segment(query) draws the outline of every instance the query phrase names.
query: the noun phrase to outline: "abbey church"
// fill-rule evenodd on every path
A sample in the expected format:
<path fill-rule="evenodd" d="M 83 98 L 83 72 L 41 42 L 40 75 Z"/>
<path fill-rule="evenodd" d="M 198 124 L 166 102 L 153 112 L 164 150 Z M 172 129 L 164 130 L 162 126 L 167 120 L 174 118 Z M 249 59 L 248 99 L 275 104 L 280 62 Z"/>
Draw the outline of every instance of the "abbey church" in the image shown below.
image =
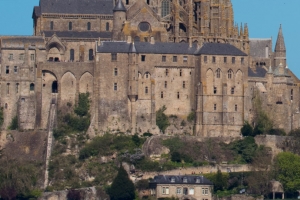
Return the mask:
<path fill-rule="evenodd" d="M 233 6 L 230 0 L 40 0 L 39 5 L 34 7 L 32 16 L 34 29 L 34 36 L 0 36 L 0 102 L 4 112 L 4 121 L 3 128 L 7 128 L 12 120 L 17 115 L 20 130 L 47 129 L 49 125 L 50 111 L 51 105 L 55 104 L 57 110 L 67 106 L 75 106 L 80 93 L 89 93 L 91 102 L 91 131 L 101 134 L 107 132 L 143 133 L 149 132 L 157 135 L 161 132 L 156 124 L 156 114 L 159 109 L 166 108 L 164 112 L 172 122 L 165 132 L 169 134 L 187 134 L 203 137 L 238 137 L 245 120 L 253 125 L 256 114 L 254 99 L 259 96 L 262 109 L 269 114 L 275 128 L 283 129 L 287 132 L 300 127 L 299 102 L 299 80 L 288 67 L 286 63 L 286 51 L 282 27 L 280 26 L 275 48 L 273 50 L 271 38 L 250 39 L 247 24 L 241 25 L 235 24 Z"/>

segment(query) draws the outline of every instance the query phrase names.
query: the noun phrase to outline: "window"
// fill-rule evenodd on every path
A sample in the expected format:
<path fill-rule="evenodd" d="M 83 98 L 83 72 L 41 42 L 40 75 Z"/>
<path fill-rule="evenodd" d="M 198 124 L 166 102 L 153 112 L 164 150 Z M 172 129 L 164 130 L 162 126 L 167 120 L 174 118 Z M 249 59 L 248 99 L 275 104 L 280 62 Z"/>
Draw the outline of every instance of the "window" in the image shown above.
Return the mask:
<path fill-rule="evenodd" d="M 16 83 L 16 93 L 19 93 L 19 83 Z"/>
<path fill-rule="evenodd" d="M 141 61 L 144 62 L 146 57 L 146 55 L 141 55 Z"/>
<path fill-rule="evenodd" d="M 111 60 L 113 61 L 117 61 L 117 54 L 116 53 L 112 53 L 111 56 Z"/>
<path fill-rule="evenodd" d="M 196 183 L 201 183 L 201 182 L 200 178 L 196 178 Z"/>
<path fill-rule="evenodd" d="M 194 188 L 190 188 L 189 190 L 189 194 L 192 195 L 194 195 Z"/>
<path fill-rule="evenodd" d="M 9 108 L 8 107 L 8 104 L 6 102 L 5 104 L 5 109 Z"/>
<path fill-rule="evenodd" d="M 234 87 L 232 87 L 231 90 L 231 94 L 234 94 Z"/>
<path fill-rule="evenodd" d="M 146 72 L 145 77 L 147 80 L 149 77 L 149 72 Z"/>
<path fill-rule="evenodd" d="M 241 58 L 241 64 L 244 64 L 244 58 Z"/>
<path fill-rule="evenodd" d="M 90 61 L 94 60 L 94 56 L 93 49 L 89 49 L 89 59 Z"/>
<path fill-rule="evenodd" d="M 13 54 L 9 54 L 9 58 L 8 58 L 11 62 L 13 59 Z"/>
<path fill-rule="evenodd" d="M 188 188 L 183 188 L 183 195 L 188 195 Z"/>
<path fill-rule="evenodd" d="M 114 68 L 114 76 L 117 76 L 118 74 L 118 68 Z"/>
<path fill-rule="evenodd" d="M 10 92 L 10 88 L 8 87 L 10 87 L 10 83 L 7 83 L 7 94 L 11 93 Z"/>
<path fill-rule="evenodd" d="M 235 64 L 235 57 L 232 57 L 232 64 Z"/>
<path fill-rule="evenodd" d="M 6 74 L 9 74 L 9 66 L 6 66 Z"/>
<path fill-rule="evenodd" d="M 183 88 L 185 88 L 185 81 L 183 81 Z"/>
<path fill-rule="evenodd" d="M 72 22 L 69 22 L 69 30 L 72 30 Z"/>
<path fill-rule="evenodd" d="M 162 187 L 162 194 L 164 194 L 168 195 L 169 193 L 169 187 Z"/>
<path fill-rule="evenodd" d="M 188 57 L 187 56 L 183 56 L 183 62 L 186 63 L 188 62 Z"/>
<path fill-rule="evenodd" d="M 171 183 L 175 183 L 175 177 L 171 177 Z"/>
<path fill-rule="evenodd" d="M 187 183 L 187 178 L 185 176 L 183 179 L 183 183 Z"/>
<path fill-rule="evenodd" d="M 16 66 L 14 66 L 14 73 L 17 73 L 18 71 L 18 67 Z"/>
<path fill-rule="evenodd" d="M 34 87 L 35 87 L 34 83 L 31 83 L 30 86 L 30 91 L 34 91 Z"/>
<path fill-rule="evenodd" d="M 164 0 L 162 1 L 161 10 L 161 17 L 164 17 L 170 14 L 170 1 L 168 0 Z"/>
<path fill-rule="evenodd" d="M 235 106 L 235 109 L 236 113 L 238 108 L 237 107 L 237 103 Z"/>
<path fill-rule="evenodd" d="M 231 79 L 232 77 L 233 72 L 234 71 L 230 70 L 228 72 L 228 79 Z"/>
<path fill-rule="evenodd" d="M 145 94 L 148 94 L 148 87 L 145 87 Z"/>
<path fill-rule="evenodd" d="M 117 83 L 114 83 L 114 91 L 117 91 Z"/>
<path fill-rule="evenodd" d="M 126 5 L 129 5 L 129 0 L 126 0 Z"/>
<path fill-rule="evenodd" d="M 224 63 L 227 63 L 227 57 L 224 57 Z"/>
<path fill-rule="evenodd" d="M 176 194 L 181 194 L 181 188 L 179 187 L 177 187 L 176 192 Z"/>
<path fill-rule="evenodd" d="M 214 55 L 212 58 L 212 63 L 216 63 L 216 57 Z"/>
<path fill-rule="evenodd" d="M 24 54 L 19 54 L 19 60 L 24 60 L 24 56 L 25 58 Z"/>
<path fill-rule="evenodd" d="M 109 22 L 106 22 L 106 31 L 109 31 L 110 26 L 109 28 Z"/>
<path fill-rule="evenodd" d="M 163 98 L 164 94 L 163 96 L 163 92 L 161 92 L 161 98 Z"/>
<path fill-rule="evenodd" d="M 91 30 L 91 23 L 89 21 L 87 24 L 87 30 Z"/>
<path fill-rule="evenodd" d="M 162 56 L 162 62 L 166 62 L 166 56 Z"/>
<path fill-rule="evenodd" d="M 214 87 L 214 94 L 217 94 L 217 87 Z"/>
<path fill-rule="evenodd" d="M 74 61 L 74 49 L 70 49 L 70 61 Z"/>
<path fill-rule="evenodd" d="M 182 69 L 180 69 L 179 74 L 179 76 L 182 76 Z"/>
<path fill-rule="evenodd" d="M 147 4 L 150 5 L 150 0 L 147 0 Z"/>
<path fill-rule="evenodd" d="M 31 56 L 31 61 L 34 61 L 35 59 L 35 54 L 31 54 L 30 58 Z"/>
<path fill-rule="evenodd" d="M 173 56 L 173 62 L 177 62 L 177 56 Z"/>
<path fill-rule="evenodd" d="M 181 93 L 177 92 L 177 99 L 180 99 L 180 94 Z"/>
<path fill-rule="evenodd" d="M 293 89 L 291 89 L 291 100 L 293 100 Z"/>
<path fill-rule="evenodd" d="M 204 56 L 204 62 L 207 63 L 207 56 Z"/>
<path fill-rule="evenodd" d="M 216 72 L 216 77 L 219 78 L 220 78 L 221 72 L 220 68 L 219 70 L 218 68 Z"/>
<path fill-rule="evenodd" d="M 202 188 L 202 194 L 204 195 L 208 195 L 208 188 Z"/>
<path fill-rule="evenodd" d="M 53 30 L 54 28 L 54 24 L 52 20 L 50 23 L 50 30 Z"/>
<path fill-rule="evenodd" d="M 165 72 L 166 76 L 168 76 L 168 70 L 167 68 Z"/>
<path fill-rule="evenodd" d="M 218 110 L 217 109 L 217 104 L 214 104 L 214 111 Z"/>
<path fill-rule="evenodd" d="M 167 81 L 165 81 L 164 87 L 167 88 Z"/>

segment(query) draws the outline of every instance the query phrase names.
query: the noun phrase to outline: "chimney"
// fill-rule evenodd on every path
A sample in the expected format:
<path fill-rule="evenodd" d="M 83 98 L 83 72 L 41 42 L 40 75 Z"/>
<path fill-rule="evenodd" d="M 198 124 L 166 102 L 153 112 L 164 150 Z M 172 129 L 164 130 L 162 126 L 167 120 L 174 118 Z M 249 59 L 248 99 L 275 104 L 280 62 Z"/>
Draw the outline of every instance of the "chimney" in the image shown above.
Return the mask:
<path fill-rule="evenodd" d="M 155 40 L 153 36 L 151 36 L 150 41 L 151 44 L 155 44 Z"/>

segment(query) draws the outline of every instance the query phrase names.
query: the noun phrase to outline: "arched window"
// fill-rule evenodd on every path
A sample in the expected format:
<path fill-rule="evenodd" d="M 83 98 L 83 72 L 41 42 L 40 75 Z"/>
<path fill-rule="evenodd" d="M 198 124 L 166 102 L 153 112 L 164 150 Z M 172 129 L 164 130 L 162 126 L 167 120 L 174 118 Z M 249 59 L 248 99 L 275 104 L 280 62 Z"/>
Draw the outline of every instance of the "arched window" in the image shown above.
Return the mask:
<path fill-rule="evenodd" d="M 94 59 L 93 49 L 90 49 L 89 52 L 89 59 L 90 61 Z"/>
<path fill-rule="evenodd" d="M 33 82 L 32 84 L 31 82 L 30 87 L 30 91 L 34 91 L 34 87 L 35 87 Z"/>
<path fill-rule="evenodd" d="M 87 24 L 87 30 L 91 30 L 91 23 L 89 21 Z"/>
<path fill-rule="evenodd" d="M 106 31 L 109 31 L 109 22 L 106 22 Z"/>
<path fill-rule="evenodd" d="M 216 77 L 219 78 L 221 77 L 221 70 L 219 69 L 217 69 L 216 73 Z"/>
<path fill-rule="evenodd" d="M 233 71 L 232 70 L 228 70 L 228 79 L 232 79 Z"/>
<path fill-rule="evenodd" d="M 168 0 L 164 0 L 162 1 L 161 12 L 161 17 L 165 17 L 165 16 L 169 15 L 170 11 L 170 1 Z"/>
<path fill-rule="evenodd" d="M 72 30 L 72 22 L 69 22 L 69 30 Z"/>
<path fill-rule="evenodd" d="M 74 61 L 74 49 L 70 49 L 70 61 Z"/>

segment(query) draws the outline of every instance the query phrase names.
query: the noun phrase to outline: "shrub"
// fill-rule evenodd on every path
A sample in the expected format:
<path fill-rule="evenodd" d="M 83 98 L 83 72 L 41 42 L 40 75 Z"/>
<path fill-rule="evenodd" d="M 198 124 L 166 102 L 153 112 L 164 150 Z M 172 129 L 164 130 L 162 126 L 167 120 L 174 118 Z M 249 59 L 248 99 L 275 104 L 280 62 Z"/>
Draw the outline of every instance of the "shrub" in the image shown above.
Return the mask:
<path fill-rule="evenodd" d="M 191 112 L 190 112 L 187 118 L 187 121 L 190 122 L 194 121 L 195 119 L 195 112 L 193 111 Z"/>
<path fill-rule="evenodd" d="M 273 135 L 284 136 L 286 135 L 285 131 L 282 129 L 270 129 L 268 133 L 269 135 Z"/>
<path fill-rule="evenodd" d="M 176 162 L 181 162 L 181 156 L 179 152 L 173 152 L 171 155 L 171 161 Z"/>
<path fill-rule="evenodd" d="M 159 109 L 156 113 L 156 124 L 163 133 L 165 133 L 166 128 L 170 125 L 168 119 L 167 115 L 164 114 L 164 112 L 166 109 L 166 108 L 164 105 L 163 107 Z"/>
<path fill-rule="evenodd" d="M 138 147 L 141 145 L 141 141 L 138 135 L 136 134 L 131 137 L 133 138 L 131 138 L 135 145 Z"/>
<path fill-rule="evenodd" d="M 146 137 L 152 137 L 150 136 L 154 135 L 149 132 L 147 132 L 143 133 L 143 136 Z"/>
<path fill-rule="evenodd" d="M 16 115 L 12 120 L 9 126 L 9 130 L 17 130 L 18 128 L 18 118 Z"/>
<path fill-rule="evenodd" d="M 243 127 L 241 128 L 241 132 L 243 136 L 253 136 L 253 130 L 252 126 L 247 122 L 249 121 L 245 121 Z"/>
<path fill-rule="evenodd" d="M 186 122 L 183 120 L 182 119 L 180 126 L 186 126 Z"/>
<path fill-rule="evenodd" d="M 77 105 L 74 110 L 75 113 L 79 116 L 84 117 L 82 116 L 86 116 L 88 115 L 90 106 L 89 93 L 80 93 L 79 96 L 79 100 Z"/>

